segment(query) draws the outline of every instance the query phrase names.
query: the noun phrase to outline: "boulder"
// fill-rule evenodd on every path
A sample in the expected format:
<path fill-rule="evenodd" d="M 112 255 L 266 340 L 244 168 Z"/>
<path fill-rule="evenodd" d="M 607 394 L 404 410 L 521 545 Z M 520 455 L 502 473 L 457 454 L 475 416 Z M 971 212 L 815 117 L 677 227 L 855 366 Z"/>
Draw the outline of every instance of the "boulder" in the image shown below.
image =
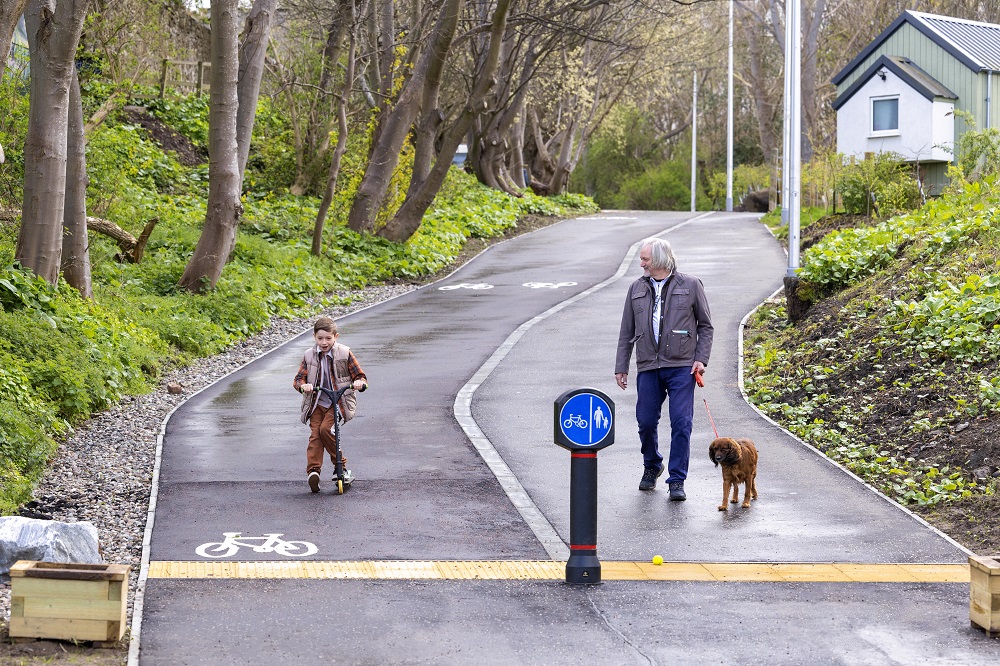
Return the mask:
<path fill-rule="evenodd" d="M 49 520 L 16 517 L 0 517 L 0 575 L 7 576 L 11 566 L 19 560 L 83 563 L 97 564 L 104 562 L 100 549 L 97 528 L 90 522 L 67 523 Z"/>

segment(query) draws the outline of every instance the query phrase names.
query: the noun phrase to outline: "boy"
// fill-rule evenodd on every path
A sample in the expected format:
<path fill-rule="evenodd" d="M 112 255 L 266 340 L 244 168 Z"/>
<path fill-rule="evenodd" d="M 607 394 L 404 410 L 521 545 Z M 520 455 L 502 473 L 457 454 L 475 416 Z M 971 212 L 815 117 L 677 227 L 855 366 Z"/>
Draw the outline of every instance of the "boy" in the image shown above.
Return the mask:
<path fill-rule="evenodd" d="M 318 386 L 334 391 L 350 386 L 339 402 L 344 424 L 354 417 L 356 409 L 356 391 L 363 391 L 367 386 L 367 379 L 356 358 L 347 346 L 337 343 L 339 335 L 333 318 L 323 316 L 314 323 L 315 346 L 306 351 L 292 386 L 303 395 L 301 410 L 301 421 L 310 426 L 311 432 L 307 449 L 307 482 L 313 494 L 319 492 L 320 473 L 325 449 L 335 464 L 334 410 L 331 397 L 324 391 L 319 391 Z M 348 485 L 353 478 L 350 472 L 345 469 L 345 475 Z M 341 449 L 341 460 L 346 469 L 346 458 Z"/>

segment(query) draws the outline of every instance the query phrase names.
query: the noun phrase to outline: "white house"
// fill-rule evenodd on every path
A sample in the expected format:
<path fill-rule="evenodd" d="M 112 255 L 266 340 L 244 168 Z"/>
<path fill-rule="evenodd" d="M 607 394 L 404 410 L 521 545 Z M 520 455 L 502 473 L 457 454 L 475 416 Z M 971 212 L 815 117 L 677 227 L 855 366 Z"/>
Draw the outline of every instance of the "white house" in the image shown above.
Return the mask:
<path fill-rule="evenodd" d="M 993 89 L 1000 84 L 1000 25 L 906 10 L 832 79 L 838 94 L 833 106 L 837 113 L 837 150 L 845 155 L 861 157 L 868 153 L 893 152 L 920 166 L 921 178 L 928 192 L 937 193 L 946 183 L 947 166 L 956 160 L 955 147 L 968 126 L 963 117 L 954 115 L 957 110 L 966 112 L 980 130 L 1000 125 L 1000 105 L 993 102 Z"/>

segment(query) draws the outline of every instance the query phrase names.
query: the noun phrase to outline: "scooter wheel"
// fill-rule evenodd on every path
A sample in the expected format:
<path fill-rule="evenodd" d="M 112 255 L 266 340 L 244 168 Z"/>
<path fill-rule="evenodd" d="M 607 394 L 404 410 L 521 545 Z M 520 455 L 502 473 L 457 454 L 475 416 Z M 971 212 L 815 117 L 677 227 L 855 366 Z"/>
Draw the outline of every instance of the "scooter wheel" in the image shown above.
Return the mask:
<path fill-rule="evenodd" d="M 337 483 L 338 494 L 343 494 L 344 492 L 344 484 L 342 480 L 338 480 Z"/>

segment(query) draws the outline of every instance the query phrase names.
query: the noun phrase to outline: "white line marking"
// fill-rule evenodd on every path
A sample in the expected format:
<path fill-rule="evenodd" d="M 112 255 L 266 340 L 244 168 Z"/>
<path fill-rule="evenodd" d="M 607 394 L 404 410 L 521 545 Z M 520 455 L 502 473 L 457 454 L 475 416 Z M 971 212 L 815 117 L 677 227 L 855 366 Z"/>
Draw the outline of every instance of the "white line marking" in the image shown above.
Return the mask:
<path fill-rule="evenodd" d="M 569 306 L 618 281 L 627 273 L 639 249 L 640 240 L 631 247 L 614 275 L 600 283 L 557 304 L 521 325 L 510 335 L 462 388 L 457 395 L 454 405 L 454 416 L 473 445 L 493 472 L 503 489 L 551 558 L 556 561 L 566 561 L 569 556 L 569 548 L 526 491 L 492 444 L 479 427 L 472 414 L 471 405 L 475 392 L 523 336 L 535 325 Z M 708 212 L 676 225 L 656 235 L 661 236 L 674 231 L 712 214 Z"/>

